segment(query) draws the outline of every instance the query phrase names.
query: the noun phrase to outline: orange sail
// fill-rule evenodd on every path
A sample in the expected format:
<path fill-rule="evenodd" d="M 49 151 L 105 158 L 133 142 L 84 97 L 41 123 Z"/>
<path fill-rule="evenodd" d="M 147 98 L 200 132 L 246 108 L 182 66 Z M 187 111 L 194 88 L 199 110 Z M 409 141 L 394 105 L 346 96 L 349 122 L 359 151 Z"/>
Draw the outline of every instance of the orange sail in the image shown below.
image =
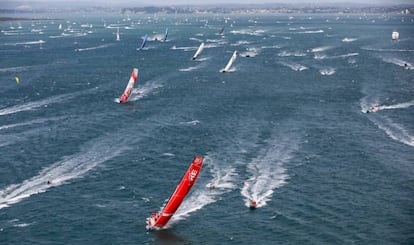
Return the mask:
<path fill-rule="evenodd" d="M 147 229 L 158 229 L 164 227 L 171 218 L 182 202 L 194 184 L 199 174 L 202 167 L 203 162 L 203 158 L 200 156 L 196 156 L 193 160 L 191 164 L 174 192 L 163 209 L 160 212 L 154 211 L 151 217 L 147 218 Z"/>
<path fill-rule="evenodd" d="M 131 94 L 137 79 L 138 75 L 138 69 L 136 68 L 134 68 L 132 72 L 128 83 L 126 88 L 125 89 L 124 93 L 122 95 L 119 99 L 119 103 L 125 103 L 128 101 L 130 94 Z"/>

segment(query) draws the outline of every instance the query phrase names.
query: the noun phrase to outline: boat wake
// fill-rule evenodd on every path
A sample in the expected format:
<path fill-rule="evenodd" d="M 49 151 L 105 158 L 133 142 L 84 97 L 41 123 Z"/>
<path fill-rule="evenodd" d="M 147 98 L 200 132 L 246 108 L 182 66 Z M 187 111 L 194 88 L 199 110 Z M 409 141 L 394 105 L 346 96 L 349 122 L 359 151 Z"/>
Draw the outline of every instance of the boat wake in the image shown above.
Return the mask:
<path fill-rule="evenodd" d="M 378 117 L 370 117 L 370 120 L 382 130 L 391 138 L 397 141 L 413 147 L 414 147 L 414 136 L 406 129 L 401 125 L 394 122 L 390 119 L 385 117 L 376 116 Z"/>
<path fill-rule="evenodd" d="M 270 142 L 268 148 L 262 149 L 262 152 L 248 164 L 247 171 L 250 176 L 250 178 L 245 181 L 241 191 L 241 193 L 245 198 L 245 206 L 249 207 L 252 201 L 256 201 L 257 205 L 256 207 L 261 207 L 265 206 L 272 196 L 274 189 L 281 187 L 286 184 L 288 177 L 286 169 L 282 166 L 292 158 L 292 154 L 297 148 L 296 144 L 293 144 L 283 140 L 276 142 Z"/>
<path fill-rule="evenodd" d="M 396 58 L 381 57 L 384 62 L 394 64 L 405 68 L 406 69 L 410 69 L 410 70 L 414 69 L 413 64 L 410 63 L 406 61 Z"/>
<path fill-rule="evenodd" d="M 402 103 L 394 104 L 395 105 L 391 105 L 385 106 L 387 105 L 378 106 L 376 107 L 377 111 L 380 110 L 386 110 L 397 109 L 401 109 L 410 107 L 414 105 L 414 100 L 412 101 Z"/>
<path fill-rule="evenodd" d="M 382 110 L 386 110 L 401 109 L 408 108 L 412 106 L 414 106 L 414 100 L 408 102 L 400 103 L 392 105 L 378 105 L 378 103 L 371 104 L 367 102 L 365 98 L 362 102 L 361 100 L 361 111 L 364 112 L 371 110 L 372 110 L 375 104 L 375 112 Z"/>
<path fill-rule="evenodd" d="M 113 45 L 111 44 L 104 44 L 102 45 L 101 45 L 93 47 L 85 48 L 81 48 L 75 49 L 75 51 L 80 52 L 93 50 L 107 48 Z"/>
<path fill-rule="evenodd" d="M 342 42 L 353 42 L 359 39 L 355 38 L 350 38 L 346 37 L 342 39 Z"/>
<path fill-rule="evenodd" d="M 183 68 L 179 69 L 179 71 L 184 72 L 188 72 L 194 70 L 200 69 L 202 67 L 201 63 L 200 65 L 188 67 L 189 68 Z"/>
<path fill-rule="evenodd" d="M 334 48 L 331 46 L 321 46 L 323 47 L 318 47 L 309 49 L 308 52 L 312 52 L 313 53 L 317 52 L 321 52 Z"/>
<path fill-rule="evenodd" d="M 88 149 L 80 153 L 67 157 L 63 160 L 55 163 L 44 169 L 37 175 L 18 184 L 13 184 L 1 190 L 0 191 L 0 209 L 7 207 L 33 195 L 45 192 L 50 188 L 62 185 L 73 179 L 82 177 L 86 173 L 94 168 L 99 164 L 119 155 L 128 148 L 113 148 L 108 140 L 93 143 Z"/>
<path fill-rule="evenodd" d="M 337 71 L 333 68 L 323 68 L 325 69 L 321 69 L 320 72 L 321 75 L 325 75 L 327 76 L 332 75 Z"/>
<path fill-rule="evenodd" d="M 36 109 L 40 107 L 47 107 L 47 105 L 59 102 L 62 102 L 73 98 L 79 95 L 84 92 L 77 92 L 75 93 L 65 94 L 49 97 L 45 99 L 37 101 L 30 102 L 20 105 L 13 106 L 1 109 L 0 110 L 0 116 L 5 115 L 12 114 L 24 111 L 32 110 Z"/>
<path fill-rule="evenodd" d="M 132 93 L 130 99 L 129 97 L 129 101 L 136 101 L 141 99 L 145 97 L 149 94 L 153 92 L 162 87 L 164 86 L 157 81 L 150 81 L 138 88 L 135 88 Z"/>
<path fill-rule="evenodd" d="M 64 119 L 64 117 L 55 117 L 55 118 L 37 119 L 32 120 L 30 121 L 19 123 L 5 125 L 1 125 L 0 128 L 0 130 L 4 130 L 12 128 L 25 126 L 37 124 L 40 124 L 51 121 L 55 121 Z"/>
<path fill-rule="evenodd" d="M 281 62 L 281 64 L 290 68 L 295 71 L 301 71 L 306 70 L 309 68 L 300 64 L 293 64 L 289 63 Z"/>

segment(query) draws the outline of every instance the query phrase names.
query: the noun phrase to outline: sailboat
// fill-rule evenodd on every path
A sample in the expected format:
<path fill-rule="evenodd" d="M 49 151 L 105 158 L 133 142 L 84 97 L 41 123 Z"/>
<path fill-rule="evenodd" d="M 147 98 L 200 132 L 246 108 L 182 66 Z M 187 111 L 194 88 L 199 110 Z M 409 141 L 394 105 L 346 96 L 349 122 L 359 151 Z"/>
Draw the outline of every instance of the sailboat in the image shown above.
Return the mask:
<path fill-rule="evenodd" d="M 198 48 L 196 52 L 192 58 L 192 60 L 196 60 L 199 55 L 200 55 L 204 48 L 204 42 L 202 42 Z"/>
<path fill-rule="evenodd" d="M 167 41 L 168 33 L 168 28 L 166 28 L 165 35 L 163 40 L 164 42 Z"/>
<path fill-rule="evenodd" d="M 147 41 L 148 35 L 146 34 L 143 39 L 141 46 L 140 46 L 139 50 L 142 50 L 144 48 Z"/>
<path fill-rule="evenodd" d="M 120 41 L 120 38 L 119 27 L 118 27 L 116 35 L 116 41 Z"/>
<path fill-rule="evenodd" d="M 132 72 L 128 83 L 121 97 L 120 97 L 118 102 L 121 103 L 125 103 L 128 101 L 130 94 L 131 94 L 138 77 L 138 69 L 136 68 L 134 68 Z"/>
<path fill-rule="evenodd" d="M 147 218 L 147 225 L 146 227 L 148 230 L 153 229 L 159 229 L 165 227 L 168 222 L 171 218 L 182 202 L 194 184 L 201 170 L 203 162 L 203 158 L 200 156 L 196 156 L 187 170 L 182 179 L 169 199 L 167 203 L 162 210 L 158 212 L 154 211 L 151 216 L 152 217 Z"/>
<path fill-rule="evenodd" d="M 393 31 L 392 34 L 392 40 L 398 40 L 399 38 L 399 33 L 397 31 Z"/>
<path fill-rule="evenodd" d="M 238 54 L 237 50 L 235 50 L 232 56 L 229 61 L 225 67 L 226 68 L 221 69 L 220 72 L 225 73 L 223 72 L 228 72 L 236 59 Z"/>

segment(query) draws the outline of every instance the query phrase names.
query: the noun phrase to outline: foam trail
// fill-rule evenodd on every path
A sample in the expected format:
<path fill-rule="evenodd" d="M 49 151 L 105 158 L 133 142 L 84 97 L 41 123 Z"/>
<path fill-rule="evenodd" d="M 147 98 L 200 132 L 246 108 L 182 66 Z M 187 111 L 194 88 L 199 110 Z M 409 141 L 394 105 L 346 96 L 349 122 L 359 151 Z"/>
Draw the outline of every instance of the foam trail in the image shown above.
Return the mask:
<path fill-rule="evenodd" d="M 385 106 L 380 106 L 379 105 L 378 110 L 384 110 L 397 109 L 401 109 L 410 107 L 414 105 L 414 100 L 412 101 L 406 102 L 393 105 Z"/>
<path fill-rule="evenodd" d="M 272 196 L 274 189 L 285 185 L 288 178 L 286 170 L 283 166 L 283 164 L 290 160 L 292 156 L 292 152 L 296 149 L 297 146 L 291 142 L 281 140 L 277 142 L 270 142 L 268 148 L 263 150 L 263 152 L 249 163 L 247 167 L 247 170 L 250 175 L 250 179 L 246 180 L 240 193 L 245 197 L 245 206 L 249 207 L 252 200 L 257 201 L 257 207 L 265 206 Z"/>
<path fill-rule="evenodd" d="M 59 120 L 64 118 L 62 117 L 58 118 L 54 118 L 38 119 L 37 119 L 25 122 L 13 124 L 4 125 L 0 126 L 0 130 L 2 130 L 17 127 L 25 126 L 35 124 L 39 124 L 50 121 L 54 121 Z"/>
<path fill-rule="evenodd" d="M 92 144 L 92 147 L 85 151 L 66 158 L 66 159 L 55 163 L 44 169 L 37 175 L 18 184 L 13 184 L 1 190 L 0 191 L 0 209 L 7 207 L 33 195 L 45 192 L 48 189 L 52 187 L 56 187 L 64 184 L 70 180 L 81 177 L 99 164 L 119 155 L 127 148 L 112 148 L 108 142 L 99 142 L 96 144 Z"/>
<path fill-rule="evenodd" d="M 99 49 L 106 48 L 112 46 L 111 44 L 102 44 L 104 45 L 94 46 L 96 47 L 82 48 L 76 49 L 74 50 L 80 52 L 84 51 L 87 51 Z"/>
<path fill-rule="evenodd" d="M 18 105 L 1 109 L 0 110 L 0 116 L 3 115 L 13 114 L 19 112 L 31 110 L 50 104 L 67 100 L 72 98 L 75 97 L 81 93 L 79 92 L 75 93 L 73 93 L 60 95 L 49 97 L 45 99 L 37 101 L 30 102 L 20 105 Z"/>
<path fill-rule="evenodd" d="M 370 117 L 370 120 L 373 122 L 391 138 L 397 141 L 413 147 L 414 147 L 414 136 L 409 133 L 404 127 L 398 124 L 393 122 L 391 119 L 383 117 Z"/>
<path fill-rule="evenodd" d="M 203 66 L 202 65 L 198 65 L 196 66 L 192 66 L 187 68 L 183 68 L 179 69 L 179 71 L 184 72 L 188 72 L 194 70 L 199 69 Z"/>
<path fill-rule="evenodd" d="M 381 59 L 385 62 L 397 65 L 405 68 L 406 69 L 411 69 L 409 70 L 413 69 L 413 64 L 410 63 L 406 61 L 396 58 L 381 57 L 383 58 Z"/>
<path fill-rule="evenodd" d="M 159 88 L 163 87 L 163 85 L 156 81 L 151 81 L 153 82 L 147 82 L 146 84 L 139 88 L 135 88 L 132 93 L 130 99 L 129 97 L 129 101 L 136 101 L 146 96 L 150 93 L 154 91 Z"/>
<path fill-rule="evenodd" d="M 237 175 L 234 168 L 227 166 L 220 166 L 210 157 L 206 155 L 205 160 L 205 170 L 209 169 L 211 174 L 213 178 L 211 180 L 209 184 L 213 184 L 215 188 L 205 188 L 204 186 L 196 189 L 196 191 L 183 201 L 182 205 L 179 208 L 168 224 L 168 227 L 187 217 L 192 213 L 203 208 L 204 206 L 208 205 L 217 201 L 221 195 L 235 189 L 234 179 Z"/>

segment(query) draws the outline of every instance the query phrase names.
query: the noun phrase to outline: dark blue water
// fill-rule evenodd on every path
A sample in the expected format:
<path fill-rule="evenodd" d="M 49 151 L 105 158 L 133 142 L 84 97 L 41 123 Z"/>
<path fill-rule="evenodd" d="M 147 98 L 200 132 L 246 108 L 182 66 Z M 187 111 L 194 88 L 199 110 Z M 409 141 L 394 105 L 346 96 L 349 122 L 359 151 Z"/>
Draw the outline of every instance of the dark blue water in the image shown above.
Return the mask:
<path fill-rule="evenodd" d="M 94 16 L 74 14 L 39 21 L 1 22 L 0 53 L 0 243 L 9 244 L 412 244 L 414 240 L 414 177 L 414 29 L 412 16 L 280 15 L 201 15 L 193 16 L 175 15 L 127 16 L 103 14 Z M 195 155 L 202 155 L 205 159 L 202 171 L 192 190 L 164 231 L 146 231 L 145 219 L 169 197 Z M 122 94 L 134 66 L 139 69 L 137 88 L 126 105 L 114 102 Z M 229 73 L 219 73 L 235 50 L 240 54 Z M 202 41 L 206 48 L 195 62 L 191 58 Z M 137 50 L 145 33 L 150 37 L 144 50 Z M 258 201 L 258 209 L 251 211 L 248 207 L 250 198 Z M 400 41 L 391 41 L 392 30 L 400 32 Z M 365 113 L 372 105 L 380 105 L 377 112 Z M 170 38 L 165 42 L 160 41 L 167 27 Z M 120 41 L 116 41 L 116 27 L 120 27 Z M 205 186 L 212 183 L 216 187 L 210 190 Z M 224 36 L 217 34 L 224 25 Z"/>

